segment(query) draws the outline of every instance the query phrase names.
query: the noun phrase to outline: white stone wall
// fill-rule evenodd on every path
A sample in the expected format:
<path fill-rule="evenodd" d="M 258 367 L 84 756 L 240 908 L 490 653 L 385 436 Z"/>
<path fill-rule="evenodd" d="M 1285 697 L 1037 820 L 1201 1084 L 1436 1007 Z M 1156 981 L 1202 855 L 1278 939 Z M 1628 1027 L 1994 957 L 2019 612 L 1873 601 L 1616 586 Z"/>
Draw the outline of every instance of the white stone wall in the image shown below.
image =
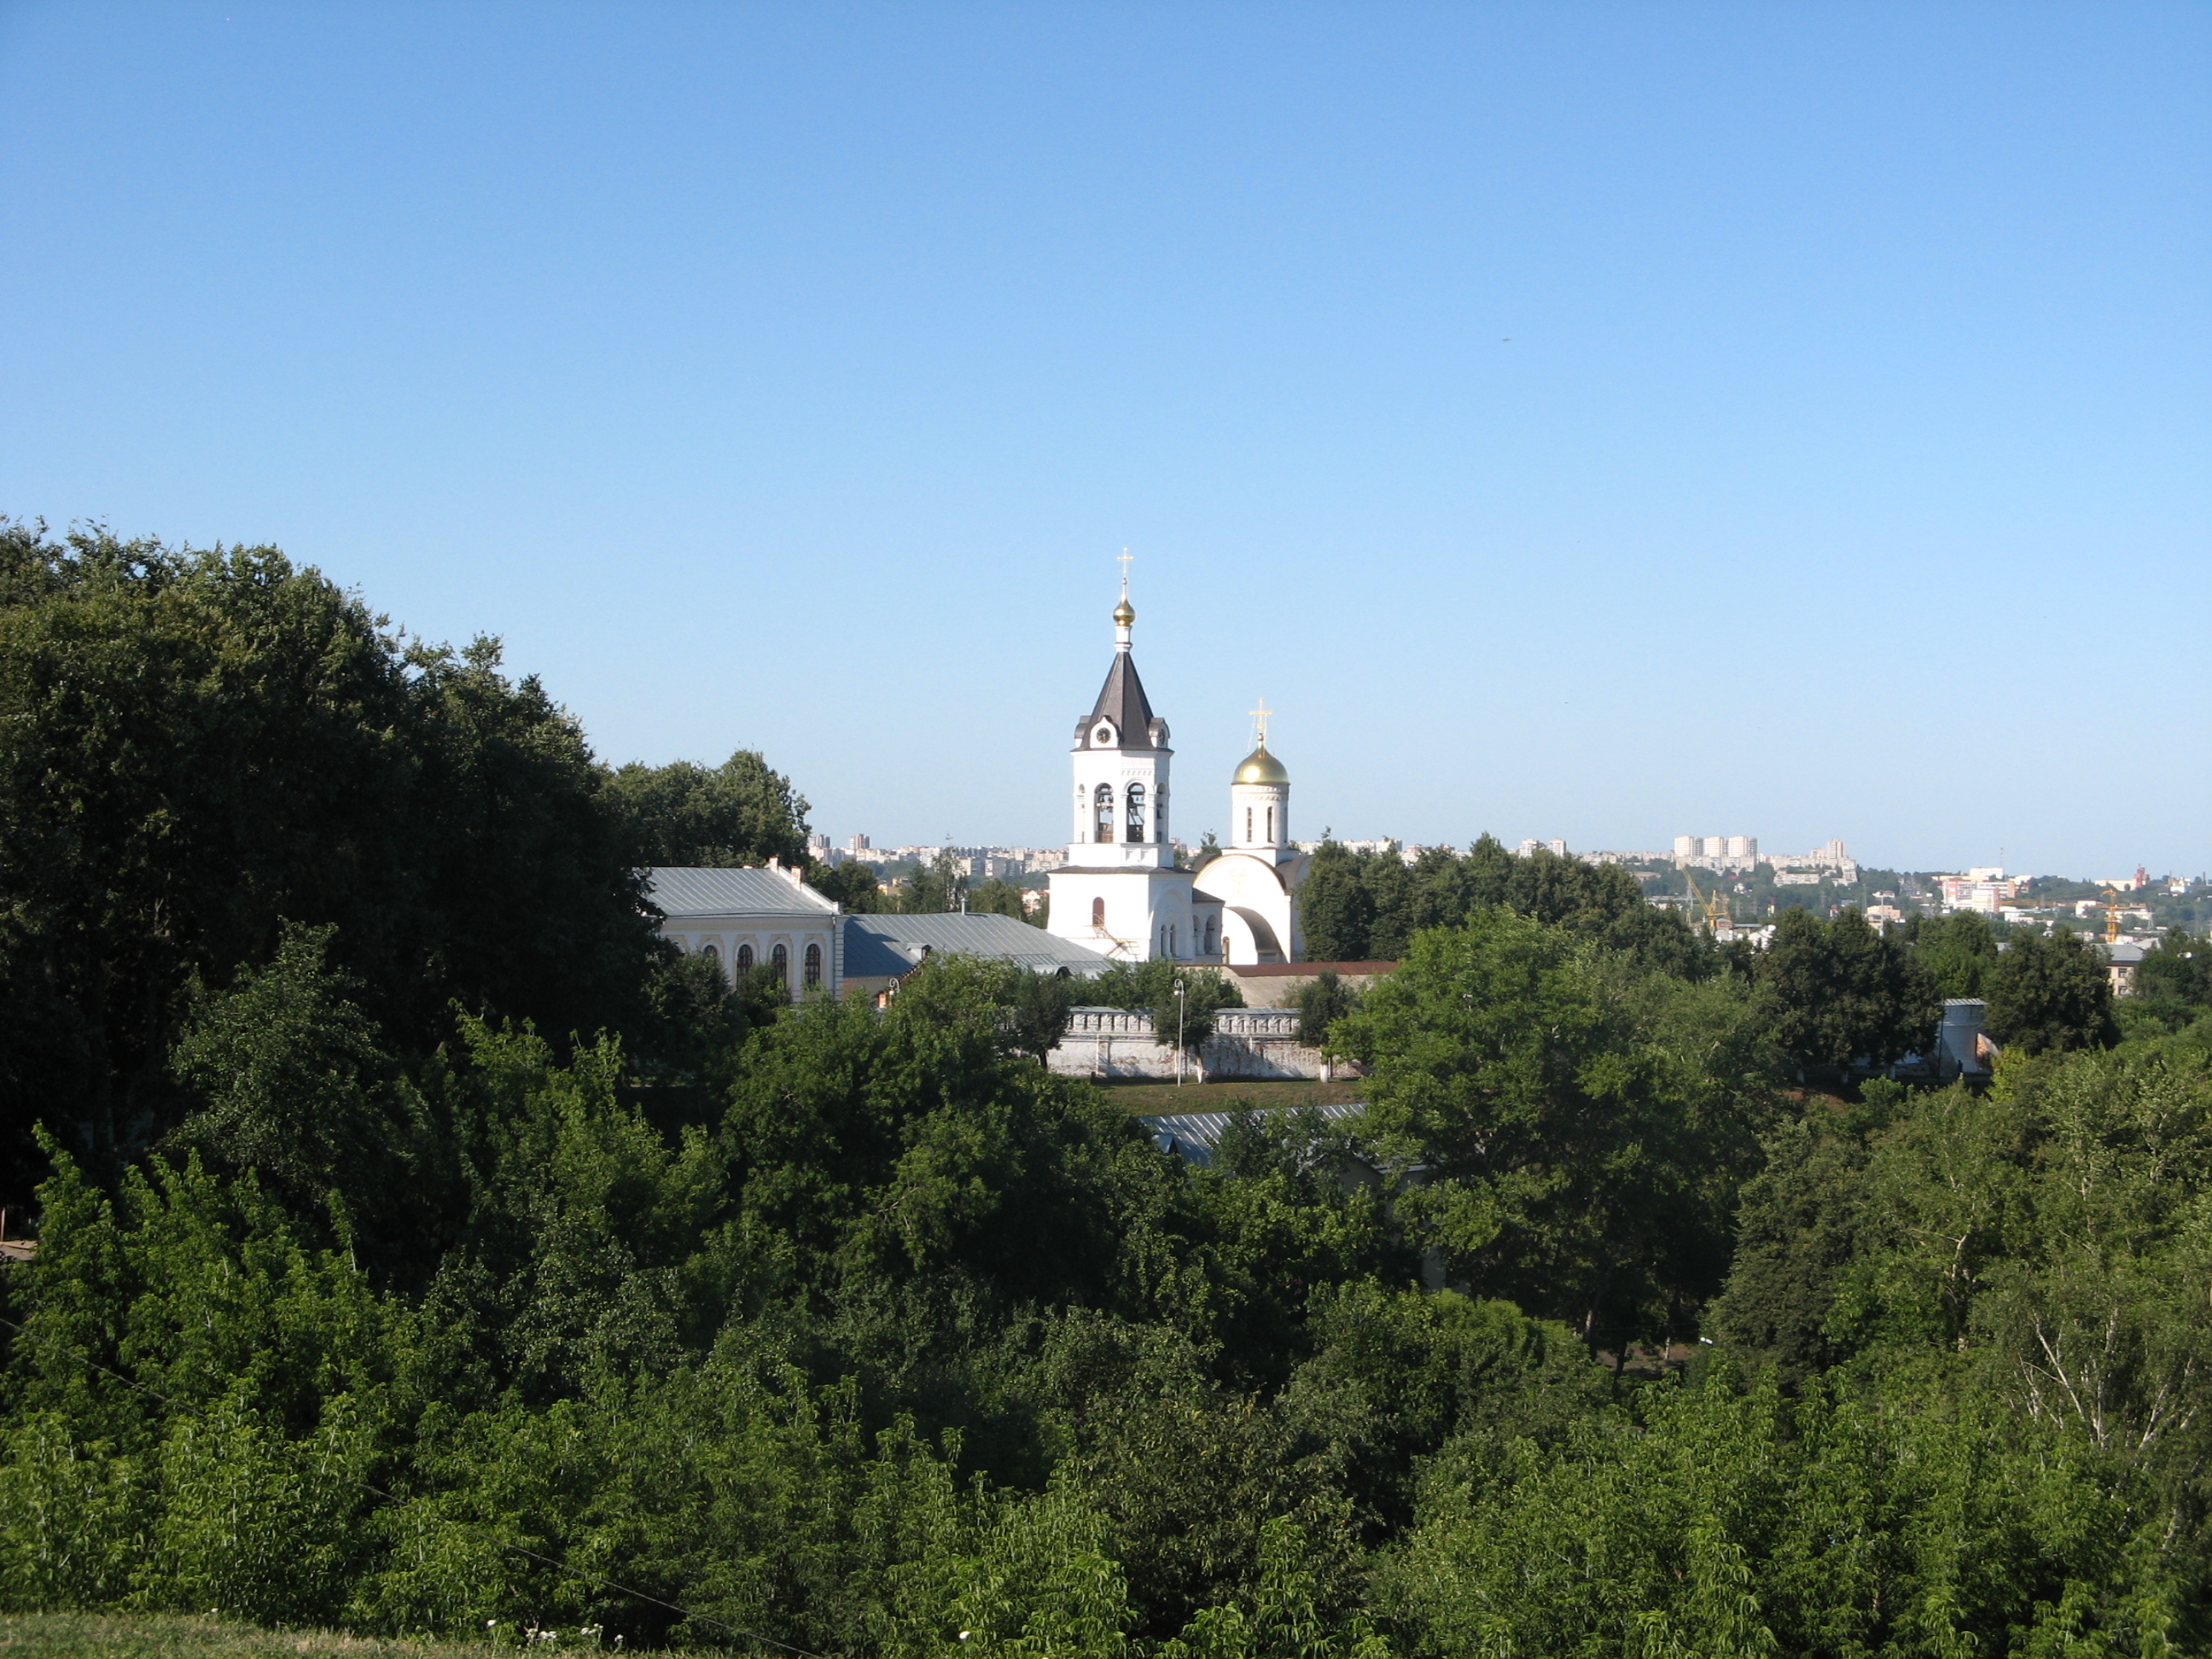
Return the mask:
<path fill-rule="evenodd" d="M 1214 1034 L 1189 1057 L 1188 1078 L 1271 1079 L 1320 1079 L 1330 1073 L 1320 1052 L 1297 1042 L 1296 1011 L 1271 1009 L 1231 1009 L 1217 1014 Z M 1073 1011 L 1066 1035 L 1048 1057 L 1050 1070 L 1065 1074 L 1100 1079 L 1172 1080 L 1176 1071 L 1175 1049 L 1157 1041 L 1149 1015 L 1117 1009 L 1086 1007 Z M 1356 1068 L 1339 1062 L 1334 1076 L 1355 1075 Z"/>

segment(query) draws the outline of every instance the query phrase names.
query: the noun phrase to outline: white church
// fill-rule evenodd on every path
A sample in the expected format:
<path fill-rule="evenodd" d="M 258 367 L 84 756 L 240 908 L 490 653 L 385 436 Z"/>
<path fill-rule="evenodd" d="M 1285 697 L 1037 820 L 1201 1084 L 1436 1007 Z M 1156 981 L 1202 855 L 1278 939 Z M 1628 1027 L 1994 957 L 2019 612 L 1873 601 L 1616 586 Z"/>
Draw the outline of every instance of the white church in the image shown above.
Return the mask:
<path fill-rule="evenodd" d="M 1296 962 L 1304 956 L 1295 895 L 1308 860 L 1291 842 L 1288 771 L 1267 748 L 1264 702 L 1255 745 L 1231 779 L 1230 834 L 1220 853 L 1195 871 L 1177 867 L 1170 838 L 1170 759 L 1168 724 L 1152 714 L 1131 653 L 1133 610 L 1125 580 L 1115 612 L 1115 654 L 1093 709 L 1077 723 L 1073 753 L 1073 823 L 1066 864 L 1050 874 L 1050 933 L 1121 962 L 1168 959 L 1196 964 L 1243 965 Z"/>

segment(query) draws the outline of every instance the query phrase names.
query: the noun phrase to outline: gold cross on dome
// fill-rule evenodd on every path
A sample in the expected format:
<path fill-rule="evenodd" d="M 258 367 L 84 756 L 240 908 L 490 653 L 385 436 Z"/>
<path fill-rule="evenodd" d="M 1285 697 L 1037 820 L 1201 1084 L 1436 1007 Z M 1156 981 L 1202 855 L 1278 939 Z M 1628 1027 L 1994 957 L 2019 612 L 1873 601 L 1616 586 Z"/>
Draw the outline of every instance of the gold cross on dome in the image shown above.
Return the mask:
<path fill-rule="evenodd" d="M 1133 557 L 1125 546 L 1123 552 L 1116 557 L 1121 567 L 1121 583 L 1126 591 L 1128 579 L 1128 567 Z"/>
<path fill-rule="evenodd" d="M 1267 724 L 1269 713 L 1265 705 L 1264 697 L 1258 699 L 1258 706 L 1255 710 L 1248 712 L 1256 723 L 1255 747 L 1264 747 L 1267 733 Z"/>

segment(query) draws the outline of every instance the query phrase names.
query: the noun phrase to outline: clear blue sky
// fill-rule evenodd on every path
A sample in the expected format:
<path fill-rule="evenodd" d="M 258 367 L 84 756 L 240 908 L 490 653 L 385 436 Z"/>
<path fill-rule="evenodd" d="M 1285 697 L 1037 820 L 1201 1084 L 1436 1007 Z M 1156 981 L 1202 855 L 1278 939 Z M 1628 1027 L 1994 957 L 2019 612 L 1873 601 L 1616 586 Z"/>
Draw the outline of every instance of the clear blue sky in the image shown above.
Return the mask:
<path fill-rule="evenodd" d="M 497 633 L 618 762 L 765 750 L 834 836 L 1052 843 L 1065 836 L 1066 744 L 1109 664 L 1116 552 L 1133 550 L 1139 665 L 1176 743 L 1178 827 L 1219 823 L 1255 696 L 1274 707 L 1301 833 L 1663 847 L 1675 833 L 1750 833 L 1785 851 L 1837 835 L 1875 863 L 2106 872 L 2212 868 L 2212 9 L 2203 5 L 2 5 L 0 512 L 193 542 L 275 542 L 433 639 Z"/>

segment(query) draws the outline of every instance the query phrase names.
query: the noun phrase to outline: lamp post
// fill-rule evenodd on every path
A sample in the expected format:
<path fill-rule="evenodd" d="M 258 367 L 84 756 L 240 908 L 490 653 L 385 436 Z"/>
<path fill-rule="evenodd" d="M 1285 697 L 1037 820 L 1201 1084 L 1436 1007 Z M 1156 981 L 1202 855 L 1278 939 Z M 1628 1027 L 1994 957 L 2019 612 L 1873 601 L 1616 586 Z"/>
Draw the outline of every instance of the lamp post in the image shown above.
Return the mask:
<path fill-rule="evenodd" d="M 1184 1080 L 1184 1052 L 1183 1042 L 1185 1025 L 1185 984 L 1178 972 L 1176 982 L 1178 1014 L 1177 1061 L 1177 1085 L 1182 1086 Z"/>

